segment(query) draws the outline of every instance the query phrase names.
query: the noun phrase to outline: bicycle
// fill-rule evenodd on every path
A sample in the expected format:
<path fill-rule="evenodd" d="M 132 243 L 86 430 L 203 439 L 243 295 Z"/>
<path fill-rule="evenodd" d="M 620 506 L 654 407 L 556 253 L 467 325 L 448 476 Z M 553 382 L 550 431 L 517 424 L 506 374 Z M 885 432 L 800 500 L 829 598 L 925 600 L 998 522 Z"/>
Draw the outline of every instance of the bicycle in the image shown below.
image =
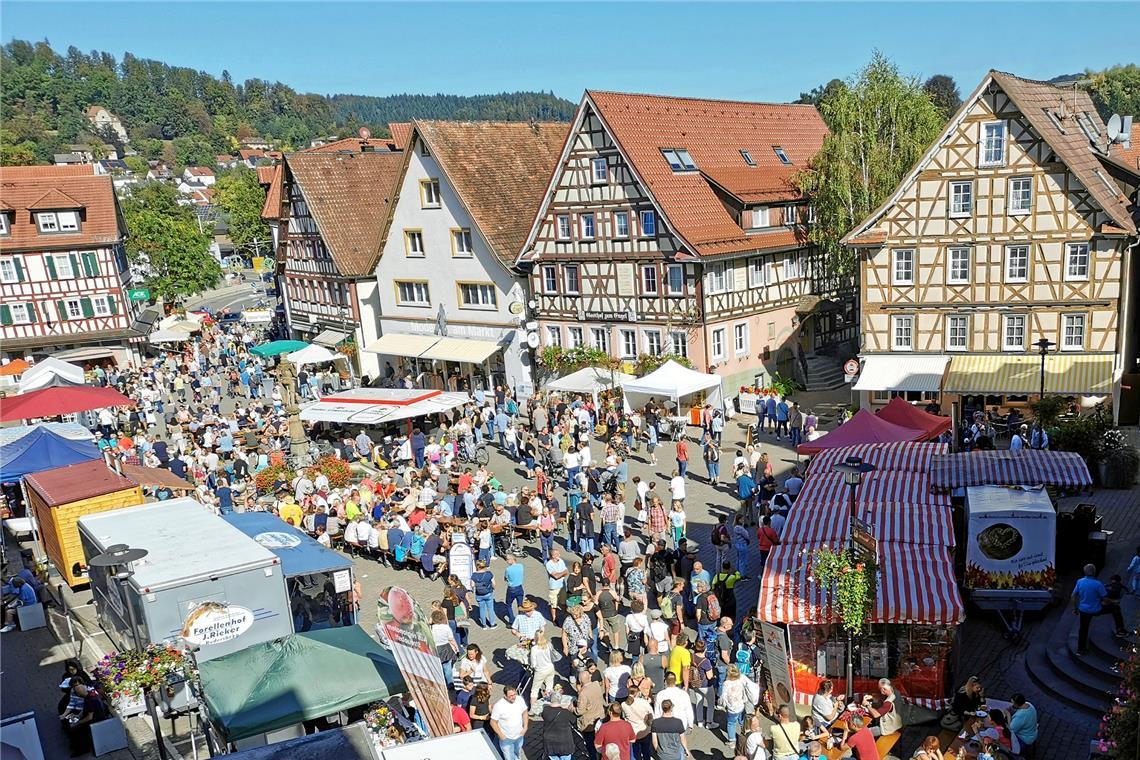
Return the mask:
<path fill-rule="evenodd" d="M 486 466 L 489 462 L 489 451 L 487 442 L 483 441 L 473 445 L 469 444 L 461 444 L 457 446 L 457 458 L 460 463 L 474 463 L 480 466 Z"/>

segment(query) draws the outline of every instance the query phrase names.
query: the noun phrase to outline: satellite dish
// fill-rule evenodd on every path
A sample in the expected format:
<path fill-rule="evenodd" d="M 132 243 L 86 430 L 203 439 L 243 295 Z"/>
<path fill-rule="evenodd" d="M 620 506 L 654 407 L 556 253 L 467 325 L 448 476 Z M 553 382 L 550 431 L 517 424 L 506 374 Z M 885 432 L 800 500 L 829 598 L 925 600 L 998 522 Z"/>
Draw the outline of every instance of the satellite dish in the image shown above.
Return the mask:
<path fill-rule="evenodd" d="M 526 339 L 527 345 L 531 348 L 537 348 L 540 342 L 538 334 L 534 332 L 527 333 Z"/>
<path fill-rule="evenodd" d="M 124 544 L 116 544 L 108 548 L 104 553 L 91 558 L 87 562 L 88 566 L 101 567 L 109 567 L 133 563 L 146 557 L 149 553 L 143 549 L 132 549 Z"/>
<path fill-rule="evenodd" d="M 361 127 L 358 132 L 361 139 L 366 140 L 370 139 L 371 135 L 370 130 L 366 127 Z"/>
<path fill-rule="evenodd" d="M 1118 114 L 1113 114 L 1108 121 L 1107 126 L 1107 133 L 1108 137 L 1111 142 L 1116 142 L 1122 133 L 1122 117 Z"/>

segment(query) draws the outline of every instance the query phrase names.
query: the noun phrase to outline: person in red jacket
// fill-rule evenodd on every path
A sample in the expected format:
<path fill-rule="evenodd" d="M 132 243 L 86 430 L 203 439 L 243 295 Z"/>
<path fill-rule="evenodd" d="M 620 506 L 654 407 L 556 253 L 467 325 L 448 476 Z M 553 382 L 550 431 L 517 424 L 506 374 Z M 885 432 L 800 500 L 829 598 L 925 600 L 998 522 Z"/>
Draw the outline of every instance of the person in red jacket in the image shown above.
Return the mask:
<path fill-rule="evenodd" d="M 779 535 L 771 525 L 771 516 L 765 515 L 761 518 L 761 523 L 757 531 L 758 542 L 758 546 L 761 562 L 761 570 L 765 566 L 769 554 L 772 549 L 780 543 Z"/>

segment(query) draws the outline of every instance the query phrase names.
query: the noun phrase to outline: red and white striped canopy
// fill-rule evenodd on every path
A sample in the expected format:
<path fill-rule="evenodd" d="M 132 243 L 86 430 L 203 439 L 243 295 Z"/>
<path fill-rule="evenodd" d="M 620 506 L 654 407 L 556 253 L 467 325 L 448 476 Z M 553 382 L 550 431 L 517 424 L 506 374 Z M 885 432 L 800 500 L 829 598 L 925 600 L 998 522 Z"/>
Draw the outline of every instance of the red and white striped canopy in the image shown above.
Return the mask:
<path fill-rule="evenodd" d="M 947 452 L 947 445 L 940 443 L 923 443 L 904 442 L 883 444 L 862 444 L 838 449 L 824 450 L 812 458 L 810 472 L 816 474 L 830 472 L 835 464 L 843 462 L 847 457 L 856 456 L 880 470 L 915 472 L 925 473 L 929 470 L 932 457 Z"/>
<path fill-rule="evenodd" d="M 934 457 L 931 462 L 931 485 L 939 490 L 981 485 L 1053 485 L 1069 487 L 1082 487 L 1092 485 L 1092 480 L 1086 463 L 1079 453 L 1059 451 L 1023 450 L 1014 452 L 1003 450 L 980 450 L 965 453 L 945 454 Z"/>
<path fill-rule="evenodd" d="M 958 624 L 964 619 L 964 609 L 955 581 L 953 563 L 948 549 L 943 546 L 888 543 L 880 543 L 881 568 L 872 623 Z M 825 545 L 835 550 L 840 542 L 825 542 L 820 544 L 782 544 L 772 551 L 765 568 L 760 591 L 760 615 L 763 620 L 774 623 L 811 624 L 838 622 L 838 617 L 831 609 L 828 591 L 816 582 L 812 574 L 813 552 Z"/>
<path fill-rule="evenodd" d="M 922 472 L 898 472 L 886 470 L 876 470 L 865 475 L 856 492 L 857 503 L 865 504 L 884 503 L 898 503 L 937 505 L 948 504 L 945 495 L 932 493 L 929 474 Z M 848 503 L 850 496 L 849 489 L 839 472 L 825 471 L 808 477 L 796 502 L 812 505 L 822 503 Z"/>
<path fill-rule="evenodd" d="M 944 504 L 935 505 L 927 504 L 880 503 L 868 505 L 857 505 L 856 516 L 872 525 L 873 535 L 881 542 L 895 542 L 909 544 L 954 547 L 955 541 L 951 510 L 948 501 Z M 806 505 L 803 509 L 792 508 L 780 538 L 784 544 L 817 544 L 823 542 L 847 542 L 850 527 L 849 504 L 842 503 Z"/>

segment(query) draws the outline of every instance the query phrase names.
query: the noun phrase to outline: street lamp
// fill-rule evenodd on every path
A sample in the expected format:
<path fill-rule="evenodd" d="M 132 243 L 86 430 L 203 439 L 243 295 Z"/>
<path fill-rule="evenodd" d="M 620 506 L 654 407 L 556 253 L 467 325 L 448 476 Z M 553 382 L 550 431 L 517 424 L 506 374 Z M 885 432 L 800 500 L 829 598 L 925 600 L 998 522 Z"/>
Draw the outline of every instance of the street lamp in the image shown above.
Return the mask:
<path fill-rule="evenodd" d="M 148 551 L 144 549 L 132 548 L 125 544 L 116 544 L 106 548 L 104 553 L 91 558 L 88 562 L 89 566 L 109 568 L 108 575 L 116 580 L 120 587 L 120 597 L 127 611 L 132 643 L 136 651 L 141 651 L 144 647 L 139 635 L 133 602 L 127 590 L 130 579 L 134 574 L 131 564 L 148 556 Z M 154 699 L 149 689 L 143 689 L 143 696 L 147 711 L 152 719 L 160 760 L 168 760 Z M 112 575 L 111 568 L 120 568 Z"/>
<path fill-rule="evenodd" d="M 848 549 L 849 556 L 853 561 L 855 551 L 856 492 L 863 480 L 864 475 L 875 470 L 875 466 L 856 456 L 849 456 L 842 462 L 838 462 L 833 465 L 833 470 L 841 474 L 845 483 L 849 488 L 849 526 Z M 853 635 L 848 628 L 846 660 L 846 701 L 849 705 L 854 697 Z"/>
<path fill-rule="evenodd" d="M 1042 336 L 1034 345 L 1038 348 L 1041 357 L 1040 380 L 1040 398 L 1044 399 L 1045 391 L 1045 370 L 1046 358 L 1050 349 L 1057 344 Z"/>

